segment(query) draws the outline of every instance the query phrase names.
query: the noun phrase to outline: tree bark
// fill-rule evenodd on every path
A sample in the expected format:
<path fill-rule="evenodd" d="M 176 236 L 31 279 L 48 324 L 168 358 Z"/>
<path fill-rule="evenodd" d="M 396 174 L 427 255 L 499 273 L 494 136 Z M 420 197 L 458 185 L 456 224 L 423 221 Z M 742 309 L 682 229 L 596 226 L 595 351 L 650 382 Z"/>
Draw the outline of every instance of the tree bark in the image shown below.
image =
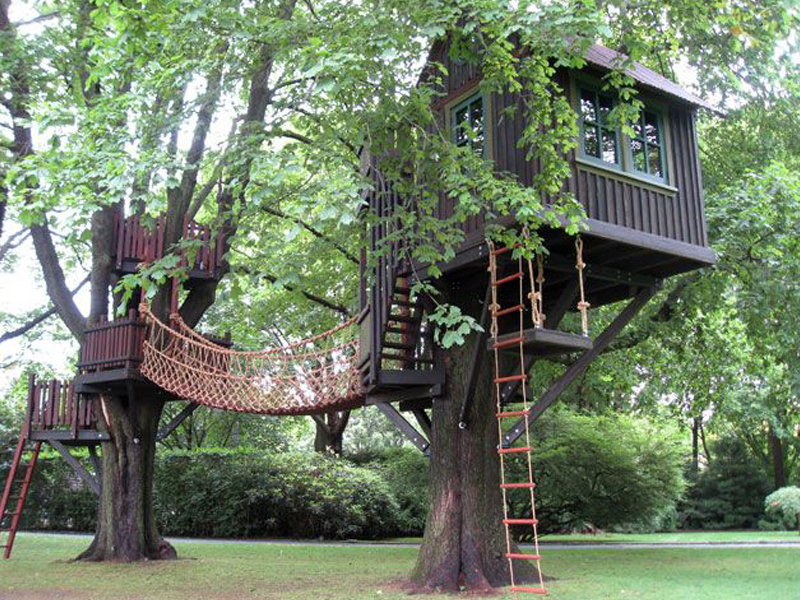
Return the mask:
<path fill-rule="evenodd" d="M 139 560 L 172 559 L 177 557 L 175 550 L 158 532 L 153 512 L 153 478 L 157 428 L 164 402 L 153 398 L 140 398 L 101 396 L 95 406 L 98 422 L 111 436 L 111 441 L 102 444 L 102 486 L 95 537 L 89 548 L 78 556 L 76 560 L 130 562 Z"/>
<path fill-rule="evenodd" d="M 314 448 L 316 452 L 332 452 L 338 455 L 342 455 L 343 445 L 343 435 L 350 417 L 350 411 L 336 411 L 323 415 L 313 415 L 316 426 L 316 430 Z"/>
<path fill-rule="evenodd" d="M 773 469 L 773 486 L 777 489 L 787 486 L 785 470 L 785 455 L 782 440 L 777 435 L 770 424 L 768 432 L 769 443 Z"/>
<path fill-rule="evenodd" d="M 503 511 L 499 472 L 498 437 L 493 381 L 493 360 L 483 360 L 472 408 L 473 419 L 467 429 L 459 429 L 460 405 L 470 376 L 472 348 L 478 342 L 479 334 L 473 334 L 463 346 L 448 349 L 444 359 L 448 385 L 446 397 L 434 400 L 432 414 L 430 510 L 426 524 L 423 541 L 411 579 L 412 586 L 419 589 L 453 592 L 461 589 L 483 591 L 510 583 L 503 526 L 501 522 Z M 532 565 L 517 560 L 515 567 L 515 583 L 538 580 Z"/>

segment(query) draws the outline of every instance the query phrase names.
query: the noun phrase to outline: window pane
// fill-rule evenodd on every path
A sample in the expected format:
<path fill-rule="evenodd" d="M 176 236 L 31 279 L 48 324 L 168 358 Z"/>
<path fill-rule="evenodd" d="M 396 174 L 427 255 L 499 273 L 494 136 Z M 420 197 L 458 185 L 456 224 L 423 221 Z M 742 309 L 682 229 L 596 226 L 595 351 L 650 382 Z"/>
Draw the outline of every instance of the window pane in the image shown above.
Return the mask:
<path fill-rule="evenodd" d="M 661 166 L 661 151 L 659 147 L 655 146 L 648 146 L 648 174 L 659 177 L 663 177 L 663 174 Z"/>
<path fill-rule="evenodd" d="M 643 119 L 641 116 L 638 120 L 632 124 L 632 126 L 634 133 L 634 137 L 641 139 L 644 138 Z"/>
<path fill-rule="evenodd" d="M 633 163 L 633 168 L 637 171 L 646 172 L 646 161 L 644 145 L 642 141 L 633 139 L 631 141 L 631 147 Z"/>
<path fill-rule="evenodd" d="M 602 160 L 611 163 L 617 163 L 616 139 L 615 130 L 603 129 L 602 132 Z"/>
<path fill-rule="evenodd" d="M 584 128 L 584 151 L 586 155 L 600 158 L 600 151 L 597 133 L 597 129 L 595 126 L 587 124 Z"/>
<path fill-rule="evenodd" d="M 470 105 L 470 121 L 474 135 L 472 144 L 475 149 L 482 152 L 484 140 L 484 127 L 483 104 L 481 99 L 479 99 Z"/>
<path fill-rule="evenodd" d="M 608 123 L 608 116 L 611 111 L 613 107 L 613 101 L 610 97 L 604 96 L 599 96 L 599 110 L 601 123 L 604 125 Z"/>
<path fill-rule="evenodd" d="M 468 142 L 468 138 L 464 129 L 469 126 L 468 113 L 468 107 L 462 107 L 455 112 L 453 125 L 455 133 L 455 143 L 460 146 L 465 144 Z"/>
<path fill-rule="evenodd" d="M 581 94 L 581 100 L 580 104 L 581 116 L 583 120 L 595 123 L 597 122 L 597 113 L 595 103 L 595 95 L 582 89 Z"/>
<path fill-rule="evenodd" d="M 656 115 L 652 113 L 646 112 L 645 115 L 645 133 L 647 140 L 649 146 L 656 145 L 660 145 L 660 137 L 658 127 L 658 119 Z"/>

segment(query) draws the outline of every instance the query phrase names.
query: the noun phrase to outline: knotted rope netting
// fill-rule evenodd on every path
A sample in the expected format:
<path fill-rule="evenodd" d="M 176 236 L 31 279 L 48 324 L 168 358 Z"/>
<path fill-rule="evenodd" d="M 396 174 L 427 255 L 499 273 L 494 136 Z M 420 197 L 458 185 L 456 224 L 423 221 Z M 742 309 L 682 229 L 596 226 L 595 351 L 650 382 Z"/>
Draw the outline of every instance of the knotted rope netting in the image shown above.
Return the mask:
<path fill-rule="evenodd" d="M 140 372 L 158 386 L 181 398 L 215 408 L 243 412 L 276 415 L 306 415 L 354 408 L 364 404 L 364 395 L 358 370 L 358 343 L 355 318 L 319 335 L 290 344 L 261 351 L 239 351 L 223 347 L 207 339 L 185 324 L 178 315 L 172 315 L 168 325 L 154 316 L 147 305 L 143 304 L 139 309 L 148 327 Z"/>

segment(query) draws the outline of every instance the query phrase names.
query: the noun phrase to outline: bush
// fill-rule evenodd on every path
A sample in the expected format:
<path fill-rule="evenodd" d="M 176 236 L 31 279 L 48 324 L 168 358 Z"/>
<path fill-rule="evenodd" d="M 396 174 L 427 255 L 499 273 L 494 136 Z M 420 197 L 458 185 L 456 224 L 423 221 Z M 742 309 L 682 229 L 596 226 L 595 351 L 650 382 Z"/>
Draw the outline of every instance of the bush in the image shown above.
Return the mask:
<path fill-rule="evenodd" d="M 797 528 L 800 532 L 800 487 L 790 486 L 781 488 L 768 495 L 765 500 L 765 511 L 768 519 L 768 523 L 774 523 L 786 530 Z"/>
<path fill-rule="evenodd" d="M 566 409 L 547 414 L 538 421 L 532 432 L 534 443 L 534 469 L 537 482 L 537 514 L 544 532 L 572 530 L 590 525 L 595 528 L 636 527 L 641 530 L 659 528 L 660 520 L 667 517 L 681 495 L 684 484 L 681 471 L 682 449 L 674 429 L 632 417 L 611 415 L 603 416 L 579 415 Z M 527 477 L 522 468 L 524 461 L 514 461 L 514 466 L 506 478 L 510 481 L 524 481 Z M 525 514 L 529 506 L 524 493 L 512 497 L 514 514 Z"/>
<path fill-rule="evenodd" d="M 350 457 L 352 461 L 376 471 L 386 482 L 393 496 L 397 501 L 400 508 L 397 518 L 399 531 L 397 535 L 415 536 L 422 535 L 429 506 L 430 467 L 428 459 L 416 449 L 408 448 L 389 448 L 381 451 L 364 452 Z"/>
<path fill-rule="evenodd" d="M 700 473 L 690 487 L 682 509 L 683 528 L 698 529 L 739 529 L 756 527 L 764 515 L 763 499 L 769 490 L 769 483 L 760 469 L 754 467 L 754 461 L 744 443 L 733 437 L 721 438 L 712 448 L 713 460 L 709 467 Z"/>

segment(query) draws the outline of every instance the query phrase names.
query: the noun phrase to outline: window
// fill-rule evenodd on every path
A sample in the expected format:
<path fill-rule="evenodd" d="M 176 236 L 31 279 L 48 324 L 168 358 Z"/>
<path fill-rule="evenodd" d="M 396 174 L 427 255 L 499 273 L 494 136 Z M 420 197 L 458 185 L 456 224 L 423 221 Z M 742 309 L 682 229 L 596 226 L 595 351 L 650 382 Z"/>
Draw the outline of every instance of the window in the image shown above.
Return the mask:
<path fill-rule="evenodd" d="M 664 120 L 661 114 L 649 107 L 642 111 L 637 122 L 632 124 L 633 136 L 623 135 L 621 131 L 610 123 L 609 115 L 614 106 L 613 98 L 591 88 L 579 87 L 580 151 L 583 158 L 665 183 L 667 182 L 664 137 Z"/>
<path fill-rule="evenodd" d="M 602 95 L 590 90 L 582 89 L 580 96 L 581 133 L 582 137 L 581 143 L 583 154 L 589 157 L 613 164 L 619 164 L 619 156 L 616 129 L 609 124 L 608 117 L 613 107 L 613 100 L 608 96 Z"/>
<path fill-rule="evenodd" d="M 645 109 L 640 116 L 640 120 L 633 125 L 635 135 L 631 138 L 630 143 L 633 171 L 657 178 L 664 179 L 664 172 L 662 144 L 662 129 L 659 115 Z"/>
<path fill-rule="evenodd" d="M 477 153 L 486 154 L 486 131 L 484 115 L 485 111 L 483 95 L 479 93 L 471 96 L 453 107 L 450 112 L 451 116 L 451 127 L 454 143 L 458 146 L 471 146 Z"/>

